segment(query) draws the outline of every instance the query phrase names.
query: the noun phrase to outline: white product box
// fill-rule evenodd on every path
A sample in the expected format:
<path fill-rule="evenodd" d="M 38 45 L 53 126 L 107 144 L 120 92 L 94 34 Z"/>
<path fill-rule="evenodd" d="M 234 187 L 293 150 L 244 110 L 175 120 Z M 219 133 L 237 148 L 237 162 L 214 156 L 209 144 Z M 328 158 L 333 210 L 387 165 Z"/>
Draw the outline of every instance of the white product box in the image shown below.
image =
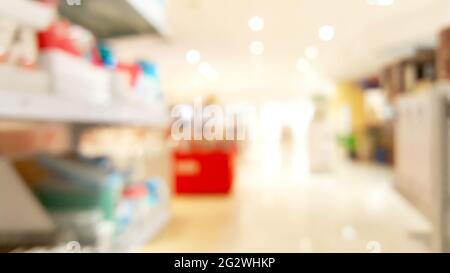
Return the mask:
<path fill-rule="evenodd" d="M 46 29 L 55 17 L 56 13 L 54 9 L 43 3 L 37 1 L 21 0 L 2 0 L 1 2 L 0 17 L 5 18 L 12 20 L 18 24 L 30 27 L 34 29 L 41 30 Z"/>
<path fill-rule="evenodd" d="M 21 26 L 10 20 L 0 17 L 0 57 L 4 63 L 34 65 L 36 62 L 38 53 L 37 38 L 37 34 L 35 30 L 29 27 Z"/>
<path fill-rule="evenodd" d="M 23 68 L 14 65 L 6 64 L 0 64 L 0 90 L 13 92 L 18 91 L 22 92 L 43 93 L 49 93 L 50 89 L 50 81 L 48 73 L 40 70 L 35 70 Z"/>
<path fill-rule="evenodd" d="M 116 101 L 130 106 L 134 106 L 138 109 L 146 108 L 150 108 L 159 113 L 164 113 L 166 110 L 165 102 L 163 94 L 160 89 L 159 83 L 144 76 L 139 77 L 137 87 L 132 87 L 129 85 L 130 77 L 127 73 L 120 72 L 112 72 L 112 87 L 114 99 Z"/>
<path fill-rule="evenodd" d="M 134 91 L 133 90 L 129 84 L 130 78 L 126 73 L 116 72 L 112 72 L 112 90 L 115 101 L 122 102 L 129 104 L 133 104 L 136 100 L 134 94 L 133 96 Z"/>
<path fill-rule="evenodd" d="M 105 105 L 111 103 L 111 80 L 110 73 L 102 68 L 96 67 L 82 59 L 60 50 L 51 50 L 44 53 L 40 58 L 41 65 L 50 73 L 53 91 L 59 96 L 63 97 L 70 100 L 94 104 L 101 105 Z"/>

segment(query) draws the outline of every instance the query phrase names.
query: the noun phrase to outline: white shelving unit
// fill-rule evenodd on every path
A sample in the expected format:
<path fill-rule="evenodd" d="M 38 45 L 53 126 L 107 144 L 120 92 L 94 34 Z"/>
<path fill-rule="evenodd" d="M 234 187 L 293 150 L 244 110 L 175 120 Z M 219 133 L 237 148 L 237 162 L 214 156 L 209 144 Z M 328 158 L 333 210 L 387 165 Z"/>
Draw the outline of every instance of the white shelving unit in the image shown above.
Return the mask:
<path fill-rule="evenodd" d="M 431 241 L 432 251 L 445 252 L 450 251 L 450 200 L 449 196 L 450 182 L 450 118 L 449 114 L 450 104 L 450 87 L 446 85 L 436 85 L 426 92 L 419 93 L 405 94 L 399 97 L 396 102 L 396 108 L 397 114 L 395 128 L 396 155 L 395 180 L 395 187 L 408 200 L 429 220 L 432 228 Z"/>
<path fill-rule="evenodd" d="M 36 94 L 25 92 L 5 91 L 0 89 L 0 118 L 19 120 L 51 121 L 58 122 L 91 123 L 126 124 L 132 125 L 163 126 L 168 122 L 168 115 L 163 106 L 138 106 L 115 103 L 108 105 L 96 105 L 72 101 L 49 94 Z"/>
<path fill-rule="evenodd" d="M 168 113 L 163 105 L 148 106 L 142 105 L 138 106 L 115 102 L 110 105 L 97 105 L 68 100 L 68 99 L 52 94 L 0 90 L 0 119 L 46 121 L 95 125 L 97 124 L 126 125 L 135 125 L 153 127 L 162 127 L 166 125 L 168 120 Z M 155 206 L 144 219 L 131 224 L 123 234 L 111 242 L 111 247 L 103 251 L 122 252 L 137 251 L 162 230 L 169 221 L 170 217 L 169 206 L 164 202 Z"/>
<path fill-rule="evenodd" d="M 79 139 L 80 132 L 92 126 L 103 125 L 118 125 L 139 126 L 163 128 L 169 121 L 169 115 L 166 106 L 162 103 L 145 104 L 138 101 L 124 102 L 112 99 L 109 104 L 98 104 L 81 101 L 83 94 L 79 94 L 80 100 L 75 100 L 56 92 L 53 85 L 46 87 L 46 77 L 42 80 L 44 88 L 28 88 L 42 86 L 30 80 L 30 76 L 2 73 L 5 79 L 14 78 L 27 83 L 22 89 L 20 84 L 6 85 L 0 88 L 0 120 L 51 122 L 67 123 L 75 128 L 72 133 L 76 143 Z M 167 32 L 164 3 L 157 0 L 124 0 L 120 1 L 100 0 L 81 1 L 82 6 L 71 6 L 60 0 L 60 12 L 65 10 L 69 14 L 75 13 L 73 18 L 92 26 L 109 27 L 113 30 L 118 29 L 117 33 L 113 31 L 99 34 L 121 35 L 135 33 L 153 33 L 164 37 Z M 108 251 L 135 251 L 153 237 L 166 225 L 170 218 L 170 213 L 168 203 L 158 204 L 146 215 L 138 221 L 134 222 L 115 240 L 111 242 L 113 248 Z M 6 18 L 20 25 L 36 30 L 46 29 L 57 16 L 57 11 L 50 7 L 36 1 L 26 0 L 1 0 L 0 18 Z M 78 83 L 80 78 L 64 75 L 72 80 L 49 73 L 50 79 L 54 83 L 55 79 L 66 84 L 64 87 L 71 87 L 73 91 L 84 90 L 71 82 Z M 71 66 L 64 63 L 64 70 L 58 67 L 54 70 L 67 72 L 69 66 L 75 72 L 83 71 L 83 66 Z M 102 24 L 97 20 L 91 25 L 94 19 L 101 19 L 108 11 L 111 16 Z M 124 22 L 122 18 L 132 18 L 131 22 Z M 86 68 L 85 74 L 92 75 L 91 71 Z M 101 16 L 96 17 L 98 10 Z M 52 72 L 47 68 L 44 72 Z M 92 82 L 89 78 L 86 82 Z"/>

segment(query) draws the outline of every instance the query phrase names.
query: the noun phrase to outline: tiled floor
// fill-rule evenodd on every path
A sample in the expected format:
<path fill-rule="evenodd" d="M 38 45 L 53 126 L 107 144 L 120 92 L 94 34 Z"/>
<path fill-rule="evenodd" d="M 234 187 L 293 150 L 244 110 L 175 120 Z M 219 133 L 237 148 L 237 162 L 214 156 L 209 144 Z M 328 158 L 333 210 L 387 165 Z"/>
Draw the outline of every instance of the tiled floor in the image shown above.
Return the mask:
<path fill-rule="evenodd" d="M 239 160 L 234 192 L 228 196 L 196 196 L 174 197 L 172 221 L 162 233 L 146 246 L 144 251 L 157 252 L 399 252 L 428 252 L 427 239 L 429 229 L 428 223 L 391 187 L 393 176 L 391 169 L 372 165 L 344 162 L 338 163 L 334 172 L 319 174 L 308 174 L 305 165 L 308 159 L 304 152 L 296 152 L 292 149 L 275 145 L 250 151 Z"/>

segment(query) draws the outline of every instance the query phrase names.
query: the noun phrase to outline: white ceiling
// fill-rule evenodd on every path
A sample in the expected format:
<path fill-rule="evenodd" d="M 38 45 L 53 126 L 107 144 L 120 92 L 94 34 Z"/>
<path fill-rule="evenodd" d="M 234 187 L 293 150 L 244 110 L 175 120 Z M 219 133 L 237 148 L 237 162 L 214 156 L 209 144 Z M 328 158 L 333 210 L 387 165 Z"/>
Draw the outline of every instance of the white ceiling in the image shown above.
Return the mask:
<path fill-rule="evenodd" d="M 122 39 L 113 43 L 121 59 L 132 60 L 139 58 L 148 58 L 157 61 L 160 65 L 164 88 L 174 97 L 183 98 L 207 92 L 219 92 L 222 96 L 237 97 L 250 100 L 275 95 L 289 97 L 302 91 L 304 80 L 295 67 L 297 59 L 303 56 L 305 47 L 315 44 L 320 50 L 320 57 L 312 64 L 322 76 L 329 79 L 357 78 L 377 71 L 381 64 L 391 60 L 397 56 L 410 52 L 412 48 L 433 43 L 439 29 L 450 23 L 450 0 L 396 0 L 392 6 L 384 7 L 372 6 L 363 0 L 174 0 L 168 0 L 169 25 L 171 29 L 169 37 L 164 41 L 154 37 L 142 37 Z M 203 60 L 211 64 L 219 74 L 218 80 L 213 82 L 207 81 L 200 76 L 196 67 L 187 63 L 185 59 L 186 51 L 192 48 L 199 50 Z M 326 24 L 333 25 L 336 31 L 335 39 L 330 42 L 321 42 L 317 36 L 318 27 Z M 250 17 L 255 15 L 263 17 L 266 25 L 263 31 L 255 33 L 250 31 L 247 24 Z M 249 53 L 249 44 L 254 40 L 261 40 L 265 46 L 264 55 L 255 57 Z"/>

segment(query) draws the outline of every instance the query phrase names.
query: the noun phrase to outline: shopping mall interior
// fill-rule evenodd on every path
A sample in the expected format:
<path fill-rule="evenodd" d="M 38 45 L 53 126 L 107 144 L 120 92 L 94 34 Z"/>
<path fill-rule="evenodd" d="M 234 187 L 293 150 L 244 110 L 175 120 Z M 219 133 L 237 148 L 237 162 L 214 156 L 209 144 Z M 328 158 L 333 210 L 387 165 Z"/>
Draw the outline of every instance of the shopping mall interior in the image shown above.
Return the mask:
<path fill-rule="evenodd" d="M 0 0 L 0 252 L 27 253 L 108 252 L 195 253 L 347 253 L 450 252 L 450 124 L 447 119 L 450 94 L 450 1 L 446 0 L 144 0 Z"/>

